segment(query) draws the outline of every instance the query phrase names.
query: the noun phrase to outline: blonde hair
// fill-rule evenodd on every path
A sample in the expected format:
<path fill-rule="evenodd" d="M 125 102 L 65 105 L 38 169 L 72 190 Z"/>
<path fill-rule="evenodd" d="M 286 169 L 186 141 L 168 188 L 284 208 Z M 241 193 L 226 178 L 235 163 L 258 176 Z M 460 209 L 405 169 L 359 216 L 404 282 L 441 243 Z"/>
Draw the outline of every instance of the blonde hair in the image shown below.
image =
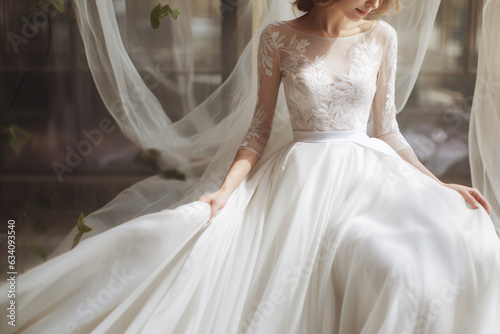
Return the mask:
<path fill-rule="evenodd" d="M 295 1 L 291 4 L 295 7 L 300 11 L 304 12 L 308 12 L 312 10 L 316 5 L 323 6 L 327 6 L 337 1 L 338 0 L 293 0 Z M 381 16 L 386 13 L 394 7 L 395 9 L 394 14 L 398 13 L 400 8 L 400 4 L 399 0 L 380 0 L 379 7 L 375 10 L 371 12 L 370 16 L 373 16 L 378 19 Z"/>

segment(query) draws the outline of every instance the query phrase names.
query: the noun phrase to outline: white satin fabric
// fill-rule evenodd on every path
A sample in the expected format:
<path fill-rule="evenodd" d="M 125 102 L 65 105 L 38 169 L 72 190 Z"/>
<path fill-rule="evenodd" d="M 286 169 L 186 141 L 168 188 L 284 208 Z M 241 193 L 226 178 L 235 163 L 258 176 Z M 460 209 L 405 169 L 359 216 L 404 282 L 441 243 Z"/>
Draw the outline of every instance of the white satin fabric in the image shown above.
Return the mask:
<path fill-rule="evenodd" d="M 81 242 L 75 249 L 52 259 L 18 277 L 18 322 L 16 328 L 2 326 L 3 333 L 81 333 L 262 333 L 388 333 L 492 334 L 500 331 L 500 242 L 486 211 L 469 208 L 459 193 L 439 185 L 397 156 L 387 144 L 360 131 L 344 132 L 295 132 L 293 141 L 246 177 L 230 198 L 226 206 L 207 224 L 211 209 L 208 204 L 197 201 L 140 217 Z M 6 285 L 0 289 L 0 308 L 6 308 Z"/>

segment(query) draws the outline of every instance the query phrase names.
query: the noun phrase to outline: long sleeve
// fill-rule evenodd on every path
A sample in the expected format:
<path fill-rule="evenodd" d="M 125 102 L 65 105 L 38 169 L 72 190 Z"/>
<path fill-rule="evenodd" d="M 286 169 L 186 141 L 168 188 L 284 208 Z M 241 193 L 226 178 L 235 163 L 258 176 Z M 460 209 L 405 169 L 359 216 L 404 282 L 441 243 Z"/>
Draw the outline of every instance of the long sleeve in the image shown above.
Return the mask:
<path fill-rule="evenodd" d="M 271 24 L 263 30 L 260 36 L 257 61 L 258 88 L 257 93 L 257 100 L 252 121 L 248 130 L 244 138 L 239 147 L 240 148 L 249 150 L 255 153 L 260 157 L 266 146 L 270 136 L 277 100 L 278 93 L 281 81 L 279 50 L 283 36 L 280 36 L 278 31 L 274 32 L 271 31 Z"/>
<path fill-rule="evenodd" d="M 377 89 L 374 97 L 372 106 L 373 110 L 374 136 L 384 141 L 397 152 L 403 149 L 411 147 L 400 132 L 396 118 L 395 95 L 395 83 L 397 64 L 397 34 L 395 30 L 390 28 L 386 36 L 386 47 L 380 65 L 377 81 Z"/>

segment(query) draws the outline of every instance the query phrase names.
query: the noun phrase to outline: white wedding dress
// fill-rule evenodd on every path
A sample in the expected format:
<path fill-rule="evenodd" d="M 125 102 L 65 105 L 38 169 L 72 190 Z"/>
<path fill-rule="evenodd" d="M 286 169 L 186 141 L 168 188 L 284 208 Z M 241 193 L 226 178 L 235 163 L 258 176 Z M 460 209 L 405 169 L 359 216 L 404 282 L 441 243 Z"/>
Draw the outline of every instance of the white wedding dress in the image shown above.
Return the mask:
<path fill-rule="evenodd" d="M 274 21 L 266 27 L 260 37 L 258 64 L 259 90 L 253 121 L 240 147 L 261 155 L 267 143 L 272 126 L 281 126 L 274 118 L 276 98 L 282 81 L 294 133 L 294 140 L 258 168 L 254 168 L 234 192 L 225 207 L 207 224 L 210 214 L 209 204 L 198 201 L 139 217 L 83 241 L 74 249 L 28 271 L 17 278 L 16 327 L 9 326 L 2 320 L 2 333 L 181 333 L 342 334 L 370 333 L 393 334 L 500 334 L 500 243 L 486 210 L 470 208 L 458 193 L 439 184 L 403 160 L 395 151 L 412 150 L 399 132 L 394 106 L 397 36 L 393 28 L 383 21 L 375 21 L 369 30 L 351 37 L 327 38 L 305 33 L 288 21 Z M 7 305 L 7 288 L 5 284 L 0 291 L 1 308 L 5 312 Z M 373 121 L 374 137 L 370 138 L 365 134 L 370 117 Z"/>

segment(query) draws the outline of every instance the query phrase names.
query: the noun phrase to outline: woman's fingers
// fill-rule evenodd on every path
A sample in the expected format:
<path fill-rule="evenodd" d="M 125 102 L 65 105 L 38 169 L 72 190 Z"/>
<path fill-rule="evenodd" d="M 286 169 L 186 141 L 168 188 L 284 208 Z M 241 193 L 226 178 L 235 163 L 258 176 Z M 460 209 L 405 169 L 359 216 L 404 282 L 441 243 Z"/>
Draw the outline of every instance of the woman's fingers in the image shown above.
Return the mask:
<path fill-rule="evenodd" d="M 459 192 L 460 194 L 465 200 L 472 208 L 478 209 L 480 208 L 480 204 L 472 194 L 471 189 L 473 189 L 465 186 L 453 184 L 449 187 Z"/>
<path fill-rule="evenodd" d="M 206 224 L 208 224 L 215 214 L 214 209 L 214 200 L 207 197 L 208 196 L 203 196 L 199 198 L 198 197 L 197 201 L 201 201 L 206 203 L 210 205 L 211 211 L 210 217 Z"/>
<path fill-rule="evenodd" d="M 210 216 L 211 220 L 216 214 L 218 210 L 214 204 L 212 204 L 211 211 L 211 218 Z"/>
<path fill-rule="evenodd" d="M 210 222 L 216 215 L 225 205 L 227 201 L 227 196 L 225 193 L 217 191 L 217 192 L 206 195 L 199 198 L 198 200 L 201 201 L 208 203 L 210 205 L 211 211 L 210 217 L 207 223 L 211 223 Z"/>
<path fill-rule="evenodd" d="M 489 215 L 491 212 L 491 208 L 488 202 L 484 196 L 478 190 L 474 188 L 469 188 L 468 190 L 469 194 L 473 197 L 475 201 L 481 205 L 486 211 Z"/>
<path fill-rule="evenodd" d="M 223 205 L 217 201 L 213 201 L 212 207 L 212 211 L 211 218 L 215 216 L 223 207 Z"/>
<path fill-rule="evenodd" d="M 464 191 L 463 190 L 462 195 L 468 204 L 472 206 L 473 208 L 478 209 L 480 208 L 480 204 L 468 191 Z"/>
<path fill-rule="evenodd" d="M 491 208 L 489 204 L 482 194 L 476 189 L 463 186 L 462 187 L 459 191 L 469 205 L 471 205 L 473 208 L 478 209 L 482 206 L 489 215 L 491 212 Z"/>
<path fill-rule="evenodd" d="M 212 219 L 222 207 L 216 200 L 213 199 L 208 202 L 210 204 L 211 210 L 211 214 L 209 219 L 210 220 L 206 222 L 209 223 Z"/>

